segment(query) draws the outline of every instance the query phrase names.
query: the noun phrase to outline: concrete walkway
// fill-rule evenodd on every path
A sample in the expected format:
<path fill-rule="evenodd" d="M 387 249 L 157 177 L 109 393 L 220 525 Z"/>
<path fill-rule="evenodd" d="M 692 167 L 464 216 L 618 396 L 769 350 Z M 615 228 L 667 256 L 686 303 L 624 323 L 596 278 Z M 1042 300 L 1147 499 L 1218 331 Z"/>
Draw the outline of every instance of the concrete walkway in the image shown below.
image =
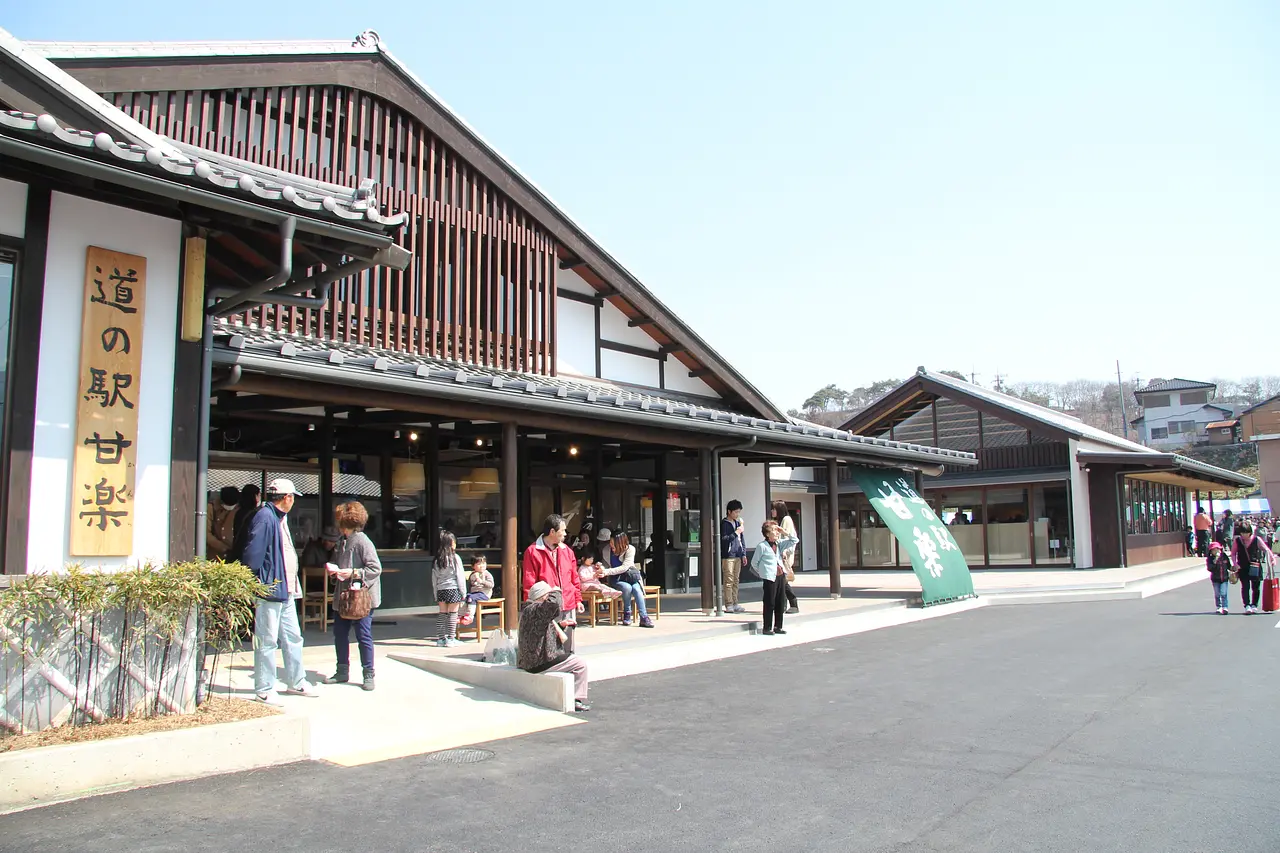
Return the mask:
<path fill-rule="evenodd" d="M 911 570 L 842 572 L 842 597 L 830 598 L 827 573 L 802 573 L 794 584 L 802 613 L 787 617 L 787 637 L 762 637 L 748 630 L 760 620 L 759 583 L 744 587 L 745 614 L 704 615 L 698 594 L 663 595 L 661 616 L 655 629 L 602 625 L 577 629 L 577 649 L 589 662 L 593 682 L 833 638 L 942 616 L 992 604 L 1139 596 L 1141 586 L 1160 592 L 1198 579 L 1203 561 L 1191 558 L 1122 569 L 1086 570 L 981 570 L 973 572 L 978 599 L 928 608 L 910 606 L 919 599 L 919 584 Z M 460 656 L 479 660 L 483 646 L 472 641 L 450 650 L 435 647 L 436 615 L 380 617 L 374 627 L 378 689 L 366 694 L 357 685 L 317 686 L 318 698 L 281 697 L 287 713 L 306 714 L 311 720 L 313 758 L 344 765 L 354 765 L 516 736 L 582 722 L 580 718 L 526 705 L 494 692 L 457 683 L 390 659 L 390 654 Z M 334 660 L 331 638 L 317 631 L 308 631 L 304 656 L 310 678 L 317 683 L 332 671 Z M 217 689 L 252 696 L 252 654 L 243 651 L 221 669 Z"/>

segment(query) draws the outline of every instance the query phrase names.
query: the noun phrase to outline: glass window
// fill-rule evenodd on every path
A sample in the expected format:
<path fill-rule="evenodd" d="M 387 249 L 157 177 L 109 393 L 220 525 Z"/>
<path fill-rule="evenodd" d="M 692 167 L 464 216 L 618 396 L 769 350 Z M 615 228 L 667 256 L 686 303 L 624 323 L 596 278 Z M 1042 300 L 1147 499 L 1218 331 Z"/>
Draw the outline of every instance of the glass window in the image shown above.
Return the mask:
<path fill-rule="evenodd" d="M 982 492 L 979 488 L 974 490 L 940 493 L 929 496 L 936 499 L 940 516 L 951 532 L 967 562 L 972 567 L 985 565 Z"/>
<path fill-rule="evenodd" d="M 1168 393 L 1161 395 L 1144 395 L 1142 402 L 1143 408 L 1160 408 L 1169 407 L 1171 403 L 1171 397 Z"/>
<path fill-rule="evenodd" d="M 864 568 L 877 568 L 897 565 L 897 560 L 894 536 L 878 513 L 867 503 L 859 503 L 858 518 L 861 546 L 861 563 Z"/>
<path fill-rule="evenodd" d="M 1167 427 L 1153 427 L 1151 430 L 1151 439 L 1167 439 L 1168 437 L 1169 431 Z"/>
<path fill-rule="evenodd" d="M 501 491 L 500 472 L 497 466 L 479 464 L 473 466 L 440 466 L 440 502 L 441 526 L 456 535 L 459 552 L 499 548 L 501 539 L 500 511 L 501 507 Z"/>
<path fill-rule="evenodd" d="M 1071 532 L 1069 528 L 1069 511 L 1066 484 L 1035 485 L 1032 490 L 1033 514 L 1033 535 L 1037 565 L 1068 565 L 1071 561 Z"/>
<path fill-rule="evenodd" d="M 1028 526 L 1028 490 L 1024 488 L 992 488 L 987 491 L 987 511 L 989 522 L 987 526 L 988 549 L 990 565 L 1029 565 L 1031 560 L 1030 541 Z"/>

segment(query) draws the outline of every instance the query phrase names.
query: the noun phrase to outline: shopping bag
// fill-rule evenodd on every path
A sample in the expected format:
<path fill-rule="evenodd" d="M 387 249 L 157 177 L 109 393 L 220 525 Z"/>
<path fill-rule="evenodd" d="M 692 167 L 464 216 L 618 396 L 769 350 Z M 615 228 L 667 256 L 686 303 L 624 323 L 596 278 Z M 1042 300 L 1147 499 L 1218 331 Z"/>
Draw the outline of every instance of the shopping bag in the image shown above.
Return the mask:
<path fill-rule="evenodd" d="M 482 660 L 492 663 L 514 665 L 516 664 L 516 647 L 510 638 L 502 630 L 494 630 L 490 634 L 485 647 Z"/>
<path fill-rule="evenodd" d="M 1263 581 L 1262 592 L 1262 609 L 1266 612 L 1274 612 L 1280 609 L 1280 579 L 1275 576 L 1274 567 L 1269 564 L 1267 568 L 1266 576 Z"/>

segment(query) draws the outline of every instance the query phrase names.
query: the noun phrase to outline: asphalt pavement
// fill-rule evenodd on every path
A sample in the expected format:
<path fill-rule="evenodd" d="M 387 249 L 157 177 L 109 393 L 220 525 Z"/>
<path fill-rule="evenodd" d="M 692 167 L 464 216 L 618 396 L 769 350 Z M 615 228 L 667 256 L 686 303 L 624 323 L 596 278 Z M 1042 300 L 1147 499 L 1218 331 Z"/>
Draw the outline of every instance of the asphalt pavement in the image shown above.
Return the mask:
<path fill-rule="evenodd" d="M 352 768 L 308 763 L 112 795 L 0 818 L 0 851 L 122 851 L 459 851 L 666 850 L 853 851 L 1273 852 L 1280 849 L 1280 820 L 1273 802 L 1280 790 L 1270 726 L 1280 711 L 1277 615 L 1251 615 L 1214 616 L 1209 581 L 1144 600 L 993 607 L 839 639 L 601 683 L 592 693 L 591 723 L 490 744 L 494 757 L 475 764 L 444 764 L 423 756 Z"/>

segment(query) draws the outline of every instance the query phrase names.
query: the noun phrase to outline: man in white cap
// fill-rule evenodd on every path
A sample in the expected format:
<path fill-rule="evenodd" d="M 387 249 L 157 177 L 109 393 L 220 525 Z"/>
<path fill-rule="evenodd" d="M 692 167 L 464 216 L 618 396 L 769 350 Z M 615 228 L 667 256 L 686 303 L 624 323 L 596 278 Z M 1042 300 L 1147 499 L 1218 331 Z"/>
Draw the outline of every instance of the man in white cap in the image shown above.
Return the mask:
<path fill-rule="evenodd" d="M 302 596 L 298 573 L 299 561 L 288 526 L 287 517 L 299 493 L 291 480 L 275 479 L 266 486 L 267 502 L 257 510 L 250 522 L 241 559 L 268 588 L 267 596 L 258 602 L 255 610 L 254 673 L 256 699 L 271 704 L 277 704 L 275 654 L 278 647 L 284 653 L 286 695 L 316 696 L 307 683 L 302 658 L 303 642 L 293 599 Z"/>
<path fill-rule="evenodd" d="M 566 647 L 568 625 L 561 620 L 564 605 L 560 589 L 544 581 L 538 581 L 530 587 L 527 600 L 521 609 L 518 652 L 518 667 L 531 673 L 552 672 L 565 672 L 574 675 L 575 699 L 575 710 L 579 712 L 589 711 L 587 664 L 583 659 L 570 652 Z"/>

